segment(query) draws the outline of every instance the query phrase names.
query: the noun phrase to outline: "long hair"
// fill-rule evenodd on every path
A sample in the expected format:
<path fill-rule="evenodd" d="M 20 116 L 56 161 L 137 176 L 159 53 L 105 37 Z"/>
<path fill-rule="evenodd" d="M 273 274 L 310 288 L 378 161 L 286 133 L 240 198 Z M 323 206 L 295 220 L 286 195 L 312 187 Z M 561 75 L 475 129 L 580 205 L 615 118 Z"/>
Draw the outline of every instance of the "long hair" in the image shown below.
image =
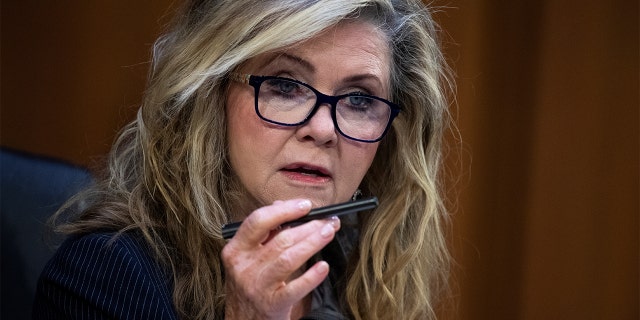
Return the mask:
<path fill-rule="evenodd" d="M 61 225 L 59 229 L 67 233 L 83 233 L 106 228 L 122 232 L 137 230 L 172 273 L 174 285 L 173 299 L 180 316 L 186 318 L 209 319 L 224 313 L 224 280 L 220 254 L 225 242 L 221 237 L 221 226 L 227 222 L 233 201 L 229 191 L 239 188 L 228 163 L 225 105 L 229 73 L 246 61 L 262 53 L 277 51 L 308 39 L 344 20 L 363 19 L 374 24 L 387 36 L 391 54 L 391 99 L 403 108 L 380 146 L 372 165 L 361 185 L 363 192 L 379 196 L 381 206 L 371 214 L 361 219 L 361 236 L 344 295 L 347 310 L 355 319 L 415 319 L 434 318 L 437 298 L 446 286 L 449 260 L 443 230 L 447 216 L 440 189 L 441 142 L 447 121 L 446 80 L 447 69 L 439 47 L 436 26 L 425 6 L 418 0 L 311 1 L 307 0 L 251 1 L 227 0 L 191 0 L 177 15 L 168 32 L 156 42 L 145 96 L 136 119 L 125 127 L 114 144 L 105 176 L 92 188 L 74 199 L 91 204 L 75 218 Z"/>

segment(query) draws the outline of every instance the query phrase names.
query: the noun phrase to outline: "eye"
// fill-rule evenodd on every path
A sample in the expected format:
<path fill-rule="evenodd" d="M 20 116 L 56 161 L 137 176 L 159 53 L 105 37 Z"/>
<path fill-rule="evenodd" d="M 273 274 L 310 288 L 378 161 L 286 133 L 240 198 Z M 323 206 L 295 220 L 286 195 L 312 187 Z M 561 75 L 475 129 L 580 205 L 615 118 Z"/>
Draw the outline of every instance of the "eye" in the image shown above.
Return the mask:
<path fill-rule="evenodd" d="M 300 87 L 297 83 L 293 82 L 283 79 L 271 79 L 266 82 L 268 90 L 274 93 L 285 94 L 283 95 L 295 94 L 296 91 L 299 91 Z"/>
<path fill-rule="evenodd" d="M 287 81 L 278 81 L 277 85 L 278 85 L 279 90 L 284 93 L 290 93 L 294 91 L 298 86 L 297 84 Z"/>
<path fill-rule="evenodd" d="M 375 101 L 369 97 L 357 95 L 353 95 L 345 97 L 341 100 L 341 105 L 348 108 L 350 110 L 356 112 L 365 112 L 370 109 Z"/>
<path fill-rule="evenodd" d="M 349 96 L 348 99 L 348 104 L 354 107 L 365 107 L 371 103 L 371 99 L 366 97 L 360 96 Z"/>

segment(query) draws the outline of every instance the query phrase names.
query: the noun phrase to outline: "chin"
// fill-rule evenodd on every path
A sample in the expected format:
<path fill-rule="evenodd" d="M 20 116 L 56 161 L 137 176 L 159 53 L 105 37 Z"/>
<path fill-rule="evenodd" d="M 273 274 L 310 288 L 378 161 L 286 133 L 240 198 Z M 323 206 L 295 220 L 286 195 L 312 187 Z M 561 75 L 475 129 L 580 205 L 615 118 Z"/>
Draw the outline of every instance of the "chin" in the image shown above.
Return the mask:
<path fill-rule="evenodd" d="M 303 190 L 305 191 L 300 191 L 283 194 L 282 198 L 281 200 L 298 198 L 309 199 L 312 203 L 314 208 L 321 207 L 341 202 L 335 195 L 325 192 L 314 190 Z"/>

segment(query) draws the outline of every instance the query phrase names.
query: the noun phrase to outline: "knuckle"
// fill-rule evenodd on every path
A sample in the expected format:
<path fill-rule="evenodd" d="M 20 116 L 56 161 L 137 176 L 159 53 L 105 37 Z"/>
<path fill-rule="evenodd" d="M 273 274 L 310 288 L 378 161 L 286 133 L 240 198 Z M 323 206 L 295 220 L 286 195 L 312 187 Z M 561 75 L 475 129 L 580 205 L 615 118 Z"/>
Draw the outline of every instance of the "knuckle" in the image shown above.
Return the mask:
<path fill-rule="evenodd" d="M 274 240 L 275 244 L 278 249 L 283 250 L 289 248 L 293 245 L 294 242 L 292 237 L 289 233 L 285 232 L 280 232 L 279 234 L 275 236 Z"/>
<path fill-rule="evenodd" d="M 275 262 L 277 268 L 284 271 L 289 271 L 295 269 L 295 262 L 289 251 L 283 251 L 278 257 Z"/>
<path fill-rule="evenodd" d="M 221 257 L 223 261 L 227 262 L 231 262 L 235 259 L 233 259 L 236 255 L 235 251 L 229 246 L 231 245 L 228 245 L 222 248 Z"/>
<path fill-rule="evenodd" d="M 257 287 L 253 286 L 247 286 L 244 288 L 244 292 L 246 296 L 253 300 L 261 296 L 260 292 Z"/>
<path fill-rule="evenodd" d="M 264 209 L 263 208 L 259 208 L 247 217 L 243 223 L 248 230 L 252 232 L 253 231 L 259 230 L 261 224 L 262 224 L 266 214 Z"/>

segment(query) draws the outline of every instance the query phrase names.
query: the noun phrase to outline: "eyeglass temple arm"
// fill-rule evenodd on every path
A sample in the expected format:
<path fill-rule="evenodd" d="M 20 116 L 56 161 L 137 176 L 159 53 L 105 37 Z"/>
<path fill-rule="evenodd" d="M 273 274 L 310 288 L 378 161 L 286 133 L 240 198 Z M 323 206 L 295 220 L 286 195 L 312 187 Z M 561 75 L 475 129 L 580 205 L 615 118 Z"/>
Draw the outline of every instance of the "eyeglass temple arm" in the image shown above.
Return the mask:
<path fill-rule="evenodd" d="M 236 73 L 234 72 L 235 73 L 230 73 L 229 76 L 230 79 L 241 83 L 248 84 L 249 84 L 250 79 L 251 75 L 247 74 Z"/>

